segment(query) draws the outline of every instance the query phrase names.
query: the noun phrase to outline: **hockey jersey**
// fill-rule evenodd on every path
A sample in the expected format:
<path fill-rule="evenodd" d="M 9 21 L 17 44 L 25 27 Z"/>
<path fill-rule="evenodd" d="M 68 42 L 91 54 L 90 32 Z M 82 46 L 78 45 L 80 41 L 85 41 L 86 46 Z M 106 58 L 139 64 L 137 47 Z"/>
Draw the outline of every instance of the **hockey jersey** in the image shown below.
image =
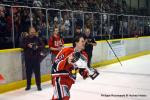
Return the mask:
<path fill-rule="evenodd" d="M 56 57 L 54 63 L 52 67 L 52 77 L 57 77 L 66 78 L 65 82 L 66 81 L 71 84 L 73 84 L 75 82 L 77 70 L 77 67 L 73 66 L 73 65 L 68 63 L 67 59 L 69 56 L 70 55 L 75 52 L 75 49 L 71 47 L 69 48 L 65 48 L 60 51 Z M 88 59 L 86 52 L 82 51 L 81 52 L 81 53 L 85 58 L 85 59 L 89 60 Z"/>
<path fill-rule="evenodd" d="M 48 42 L 49 48 L 51 47 L 58 48 L 64 45 L 64 41 L 63 40 L 60 36 L 59 34 L 57 37 L 51 36 Z M 57 55 L 59 51 L 55 51 L 51 50 L 52 53 Z"/>

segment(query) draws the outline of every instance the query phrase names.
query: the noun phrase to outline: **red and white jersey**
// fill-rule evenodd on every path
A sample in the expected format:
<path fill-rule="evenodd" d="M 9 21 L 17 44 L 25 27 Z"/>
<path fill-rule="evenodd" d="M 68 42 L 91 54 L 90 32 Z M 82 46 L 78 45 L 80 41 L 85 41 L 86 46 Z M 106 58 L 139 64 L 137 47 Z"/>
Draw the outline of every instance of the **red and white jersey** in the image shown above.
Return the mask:
<path fill-rule="evenodd" d="M 49 48 L 51 47 L 56 48 L 62 47 L 64 44 L 64 42 L 62 38 L 60 38 L 60 35 L 57 35 L 57 37 L 51 36 L 48 42 Z M 57 55 L 59 51 L 55 51 L 51 50 L 52 53 Z"/>
<path fill-rule="evenodd" d="M 58 77 L 56 76 L 61 77 L 66 77 L 66 76 L 70 78 L 70 81 L 71 79 L 74 84 L 75 79 L 73 78 L 73 74 L 75 74 L 71 72 L 75 69 L 73 65 L 68 63 L 67 60 L 67 59 L 69 56 L 70 55 L 74 53 L 75 52 L 74 48 L 70 47 L 71 48 L 65 48 L 60 51 L 56 57 L 54 63 L 52 67 L 52 76 L 54 76 Z M 87 56 L 86 52 L 82 51 L 81 53 L 85 58 L 86 59 L 88 60 L 88 56 Z"/>

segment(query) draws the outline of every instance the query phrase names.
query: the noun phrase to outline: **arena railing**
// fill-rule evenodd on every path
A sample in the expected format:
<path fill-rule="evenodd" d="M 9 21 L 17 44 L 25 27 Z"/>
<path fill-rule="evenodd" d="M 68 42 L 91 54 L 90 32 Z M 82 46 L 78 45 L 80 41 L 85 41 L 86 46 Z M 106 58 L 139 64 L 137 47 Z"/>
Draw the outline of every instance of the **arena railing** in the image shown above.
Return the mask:
<path fill-rule="evenodd" d="M 0 14 L 4 16 L 2 16 L 1 21 L 0 39 L 2 48 L 6 48 L 19 47 L 19 42 L 21 38 L 21 34 L 22 32 L 26 32 L 29 26 L 34 26 L 36 27 L 39 34 L 45 41 L 47 41 L 53 32 L 53 28 L 57 26 L 60 30 L 62 37 L 66 39 L 73 38 L 73 37 L 75 33 L 75 29 L 76 27 L 80 27 L 82 32 L 84 33 L 84 29 L 88 26 L 91 30 L 92 35 L 98 39 L 103 39 L 107 38 L 108 39 L 127 38 L 143 36 L 149 36 L 150 34 L 150 17 L 148 16 L 128 15 L 120 14 L 106 13 L 81 11 L 75 10 L 76 11 L 69 10 L 65 10 L 50 8 L 31 7 L 25 6 L 12 6 L 8 5 L 0 4 L 1 9 L 3 13 Z"/>

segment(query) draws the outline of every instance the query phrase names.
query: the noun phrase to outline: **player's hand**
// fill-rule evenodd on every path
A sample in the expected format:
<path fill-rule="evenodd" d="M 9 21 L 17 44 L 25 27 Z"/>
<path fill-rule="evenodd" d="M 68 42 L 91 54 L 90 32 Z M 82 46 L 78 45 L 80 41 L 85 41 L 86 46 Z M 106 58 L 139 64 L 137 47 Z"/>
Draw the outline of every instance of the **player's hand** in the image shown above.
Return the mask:
<path fill-rule="evenodd" d="M 82 79 L 87 79 L 85 78 L 89 77 L 89 75 L 88 70 L 84 69 L 80 68 L 82 69 L 79 69 L 79 74 L 84 78 Z"/>

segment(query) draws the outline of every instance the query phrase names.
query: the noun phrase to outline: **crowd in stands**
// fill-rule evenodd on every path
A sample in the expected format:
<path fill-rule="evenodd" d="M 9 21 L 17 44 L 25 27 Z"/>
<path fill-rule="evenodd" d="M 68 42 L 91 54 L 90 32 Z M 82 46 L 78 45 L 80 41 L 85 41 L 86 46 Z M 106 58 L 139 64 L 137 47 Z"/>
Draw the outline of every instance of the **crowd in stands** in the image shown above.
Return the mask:
<path fill-rule="evenodd" d="M 130 34 L 138 34 L 149 33 L 148 24 L 148 22 L 144 21 L 144 19 L 128 17 L 123 17 L 119 15 L 112 15 L 104 14 L 102 15 L 98 13 L 93 13 L 93 16 L 91 12 L 95 12 L 118 13 L 125 13 L 127 9 L 127 5 L 125 1 L 126 0 L 122 0 L 121 6 L 119 3 L 114 2 L 114 0 L 60 0 L 1 0 L 0 3 L 3 5 L 0 5 L 0 41 L 3 46 L 4 44 L 4 48 L 11 47 L 9 46 L 13 44 L 12 42 L 14 38 L 15 42 L 15 47 L 19 47 L 19 39 L 21 35 L 22 32 L 26 32 L 28 28 L 29 27 L 33 25 L 36 29 L 39 34 L 39 35 L 47 44 L 47 41 L 53 31 L 54 26 L 55 27 L 59 27 L 60 32 L 62 37 L 67 38 L 64 42 L 70 42 L 71 38 L 74 36 L 76 28 L 80 27 L 81 31 L 83 32 L 86 27 L 90 28 L 93 33 L 94 36 L 98 37 L 98 36 L 102 37 L 104 34 L 104 36 L 108 36 L 109 39 L 114 38 L 121 38 L 123 33 L 125 37 L 135 36 Z M 85 13 L 68 11 L 51 10 L 45 11 L 47 10 L 41 8 L 52 8 L 54 8 L 67 10 L 68 9 L 73 10 L 90 11 Z M 9 4 L 14 7 L 11 8 L 10 6 L 4 6 L 4 4 Z M 30 9 L 30 7 L 36 7 L 42 7 L 40 8 L 34 8 Z M 29 6 L 29 7 L 20 7 L 25 5 Z M 25 3 L 20 3 L 23 2 Z M 14 32 L 14 37 L 13 35 Z"/>
<path fill-rule="evenodd" d="M 127 9 L 127 5 L 125 0 L 122 0 L 122 3 L 121 4 L 113 2 L 115 1 L 113 0 L 1 0 L 1 2 L 0 3 L 12 5 L 16 5 L 17 3 L 17 5 L 28 6 L 40 7 L 49 8 L 66 9 L 74 10 L 91 11 L 99 11 L 99 8 L 101 12 L 115 12 L 117 13 L 123 11 L 124 13 Z"/>

